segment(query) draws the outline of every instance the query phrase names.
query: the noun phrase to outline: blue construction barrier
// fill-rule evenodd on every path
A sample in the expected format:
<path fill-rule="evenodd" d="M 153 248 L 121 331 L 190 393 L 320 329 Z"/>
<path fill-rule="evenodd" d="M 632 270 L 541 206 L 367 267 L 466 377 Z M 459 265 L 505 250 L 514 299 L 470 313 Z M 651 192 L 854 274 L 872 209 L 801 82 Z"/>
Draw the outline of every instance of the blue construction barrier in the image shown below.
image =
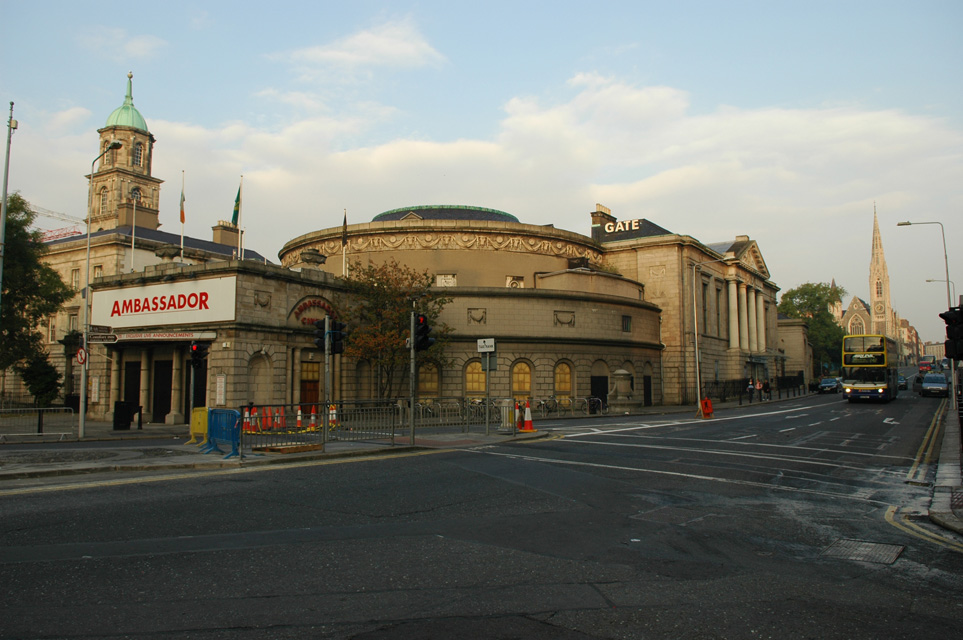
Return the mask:
<path fill-rule="evenodd" d="M 230 446 L 230 451 L 224 458 L 240 457 L 241 415 L 239 411 L 226 409 L 208 409 L 208 415 L 207 436 L 208 444 L 201 449 L 201 453 L 224 453 L 220 446 Z"/>

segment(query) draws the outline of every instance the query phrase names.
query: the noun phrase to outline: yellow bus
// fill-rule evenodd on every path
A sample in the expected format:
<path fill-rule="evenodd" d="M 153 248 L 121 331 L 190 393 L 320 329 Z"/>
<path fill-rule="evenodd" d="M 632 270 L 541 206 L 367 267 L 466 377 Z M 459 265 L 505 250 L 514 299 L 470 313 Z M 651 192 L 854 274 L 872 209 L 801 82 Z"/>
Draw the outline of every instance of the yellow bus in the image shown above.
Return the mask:
<path fill-rule="evenodd" d="M 842 373 L 843 397 L 851 402 L 861 399 L 883 400 L 887 401 L 895 399 L 898 394 L 898 346 L 895 340 L 882 335 L 848 335 L 843 338 L 842 359 Z"/>

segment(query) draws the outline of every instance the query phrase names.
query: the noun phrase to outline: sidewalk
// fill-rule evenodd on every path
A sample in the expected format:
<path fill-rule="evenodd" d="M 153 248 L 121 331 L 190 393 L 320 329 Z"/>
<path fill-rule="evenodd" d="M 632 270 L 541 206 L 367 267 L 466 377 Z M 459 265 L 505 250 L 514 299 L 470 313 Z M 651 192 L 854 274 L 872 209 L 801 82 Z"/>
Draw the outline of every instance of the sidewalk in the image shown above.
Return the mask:
<path fill-rule="evenodd" d="M 474 424 L 471 432 L 429 433 L 417 435 L 412 446 L 407 429 L 399 430 L 394 445 L 388 442 L 327 442 L 323 452 L 246 454 L 243 459 L 226 459 L 220 454 L 202 454 L 197 444 L 185 444 L 189 438 L 189 425 L 149 424 L 138 430 L 136 422 L 127 430 L 114 431 L 111 423 L 87 421 L 84 442 L 104 444 L 90 447 L 64 446 L 55 441 L 35 442 L 26 447 L 0 445 L 0 484 L 6 481 L 109 472 L 153 472 L 177 470 L 234 468 L 376 454 L 396 454 L 428 449 L 467 448 L 550 437 L 553 432 L 544 429 L 533 432 L 499 433 L 494 424 L 486 436 L 483 427 Z M 961 480 L 961 456 L 960 420 L 958 414 L 950 408 L 945 418 L 942 443 L 929 513 L 930 521 L 963 535 L 963 484 Z M 635 416 L 644 415 L 696 414 L 691 406 L 653 407 Z M 738 402 L 716 403 L 715 411 L 738 408 Z M 156 441 L 170 439 L 169 444 Z"/>

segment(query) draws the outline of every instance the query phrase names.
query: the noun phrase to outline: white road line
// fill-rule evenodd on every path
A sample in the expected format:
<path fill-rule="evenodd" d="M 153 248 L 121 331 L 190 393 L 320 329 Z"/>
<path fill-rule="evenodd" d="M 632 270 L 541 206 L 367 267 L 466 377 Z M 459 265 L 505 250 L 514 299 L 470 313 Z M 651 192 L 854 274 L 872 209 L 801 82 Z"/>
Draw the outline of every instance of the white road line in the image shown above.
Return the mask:
<path fill-rule="evenodd" d="M 628 467 L 619 465 L 612 465 L 566 460 L 551 459 L 488 451 L 478 451 L 478 453 L 548 464 L 554 464 L 568 466 L 578 466 L 635 472 L 643 474 L 661 475 L 728 484 L 754 487 L 768 490 L 813 495 L 838 499 L 844 499 L 887 506 L 888 502 L 872 499 L 864 494 L 845 494 L 819 490 L 789 487 L 758 482 L 725 478 L 695 474 Z"/>

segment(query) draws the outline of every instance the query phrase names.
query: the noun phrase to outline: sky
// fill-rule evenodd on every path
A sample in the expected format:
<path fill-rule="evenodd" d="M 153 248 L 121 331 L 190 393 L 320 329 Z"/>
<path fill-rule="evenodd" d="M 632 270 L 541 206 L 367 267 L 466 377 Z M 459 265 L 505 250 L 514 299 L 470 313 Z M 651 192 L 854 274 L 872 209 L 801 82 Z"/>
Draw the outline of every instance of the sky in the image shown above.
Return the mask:
<path fill-rule="evenodd" d="M 188 235 L 210 240 L 212 226 L 230 218 L 242 175 L 244 245 L 274 260 L 285 243 L 310 231 L 369 221 L 384 210 L 427 204 L 471 205 L 506 211 L 521 220 L 590 235 L 590 212 L 601 202 L 620 220 L 642 218 L 710 245 L 745 235 L 757 242 L 773 281 L 784 292 L 805 283 L 836 281 L 848 294 L 868 300 L 873 214 L 878 215 L 895 309 L 929 341 L 943 341 L 947 281 L 940 225 L 896 226 L 899 221 L 943 223 L 952 288 L 963 284 L 963 1 L 618 1 L 614 2 L 453 1 L 247 2 L 0 0 L 0 107 L 15 103 L 8 187 L 37 207 L 83 219 L 91 161 L 98 155 L 98 129 L 124 100 L 128 71 L 133 73 L 133 100 L 155 138 L 153 176 L 164 180 L 160 198 L 161 229 L 180 234 L 179 201 L 183 181 Z M 70 225 L 62 220 L 39 218 L 44 229 Z"/>

